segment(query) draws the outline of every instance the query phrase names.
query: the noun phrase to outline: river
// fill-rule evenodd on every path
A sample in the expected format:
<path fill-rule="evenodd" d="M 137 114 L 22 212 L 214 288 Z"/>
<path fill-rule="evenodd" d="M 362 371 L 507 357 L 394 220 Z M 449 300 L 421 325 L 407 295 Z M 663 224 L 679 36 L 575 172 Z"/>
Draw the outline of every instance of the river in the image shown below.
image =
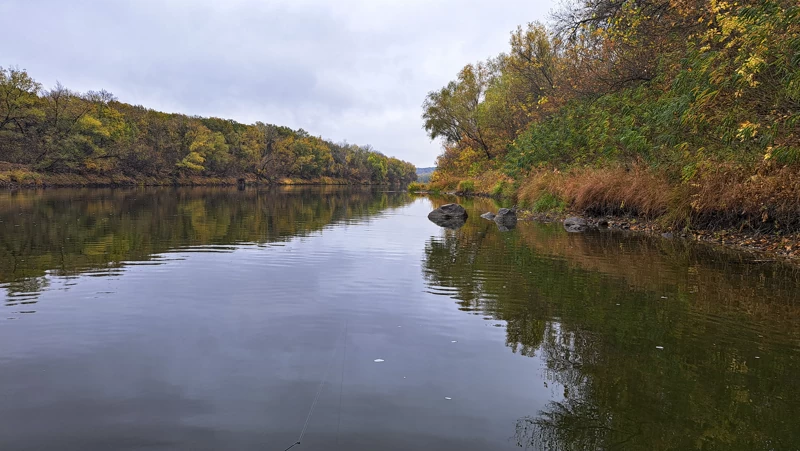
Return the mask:
<path fill-rule="evenodd" d="M 0 450 L 285 450 L 300 441 L 292 450 L 446 450 L 677 449 L 800 450 L 800 272 L 794 267 L 694 243 L 610 231 L 568 235 L 558 224 L 522 223 L 506 233 L 478 214 L 500 207 L 492 200 L 419 197 L 389 190 L 333 187 L 224 188 L 68 189 L 0 192 Z M 425 218 L 434 207 L 456 200 L 467 208 L 471 218 L 458 230 L 442 229 Z"/>

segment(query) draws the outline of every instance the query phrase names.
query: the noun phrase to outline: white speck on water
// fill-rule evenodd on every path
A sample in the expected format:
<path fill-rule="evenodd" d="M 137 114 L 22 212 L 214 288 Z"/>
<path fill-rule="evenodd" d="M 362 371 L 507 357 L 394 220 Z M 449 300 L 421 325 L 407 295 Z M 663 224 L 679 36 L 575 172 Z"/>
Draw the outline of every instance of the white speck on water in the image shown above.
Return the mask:
<path fill-rule="evenodd" d="M 617 303 L 616 306 L 620 306 L 620 303 Z"/>
<path fill-rule="evenodd" d="M 457 343 L 457 340 L 452 340 L 451 343 Z"/>
<path fill-rule="evenodd" d="M 400 328 L 403 326 L 399 325 L 396 327 Z"/>
<path fill-rule="evenodd" d="M 446 397 L 443 399 L 448 400 L 452 400 L 452 398 L 450 397 Z"/>
<path fill-rule="evenodd" d="M 755 359 L 760 359 L 760 357 L 759 356 L 755 356 Z"/>
<path fill-rule="evenodd" d="M 661 296 L 661 299 L 667 299 L 667 296 Z"/>
<path fill-rule="evenodd" d="M 379 363 L 384 362 L 384 359 L 375 359 L 374 362 Z"/>
<path fill-rule="evenodd" d="M 656 346 L 656 349 L 662 350 L 665 348 L 662 346 Z"/>

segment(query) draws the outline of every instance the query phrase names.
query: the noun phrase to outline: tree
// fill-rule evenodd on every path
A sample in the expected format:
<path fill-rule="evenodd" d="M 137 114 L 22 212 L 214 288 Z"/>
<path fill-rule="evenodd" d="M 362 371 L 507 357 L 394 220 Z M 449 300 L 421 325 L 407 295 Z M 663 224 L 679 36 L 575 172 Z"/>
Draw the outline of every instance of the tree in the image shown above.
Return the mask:
<path fill-rule="evenodd" d="M 457 80 L 451 82 L 440 90 L 429 93 L 423 105 L 423 111 L 424 127 L 431 139 L 442 138 L 447 143 L 454 144 L 462 141 L 467 145 L 480 148 L 490 160 L 495 157 L 497 153 L 496 149 L 491 149 L 486 139 L 485 132 L 479 119 L 478 109 L 492 76 L 489 64 L 480 63 L 476 65 L 467 65 L 459 72 Z"/>
<path fill-rule="evenodd" d="M 38 96 L 42 86 L 33 80 L 25 71 L 17 68 L 4 69 L 0 66 L 0 157 L 10 160 L 25 159 L 23 155 L 31 145 L 31 128 L 42 120 L 44 114 L 39 107 L 40 100 Z"/>
<path fill-rule="evenodd" d="M 188 153 L 176 166 L 181 169 L 186 169 L 196 172 L 200 172 L 207 169 L 217 173 L 224 172 L 229 161 L 228 146 L 225 141 L 224 136 L 219 132 L 213 132 L 203 125 L 197 124 L 193 124 L 186 136 L 188 143 Z"/>

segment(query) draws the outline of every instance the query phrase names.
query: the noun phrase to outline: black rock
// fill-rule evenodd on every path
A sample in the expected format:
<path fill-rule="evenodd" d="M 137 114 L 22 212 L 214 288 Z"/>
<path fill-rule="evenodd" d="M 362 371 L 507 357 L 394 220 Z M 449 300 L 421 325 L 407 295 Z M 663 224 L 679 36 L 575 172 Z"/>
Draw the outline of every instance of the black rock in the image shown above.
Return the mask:
<path fill-rule="evenodd" d="M 501 208 L 498 212 L 494 219 L 494 220 L 498 227 L 501 231 L 507 231 L 512 229 L 516 226 L 517 222 L 516 209 Z"/>
<path fill-rule="evenodd" d="M 508 224 L 508 225 L 500 223 L 496 223 L 497 227 L 500 232 L 508 232 L 514 229 L 516 225 L 516 223 L 512 224 Z"/>
<path fill-rule="evenodd" d="M 429 213 L 428 219 L 441 227 L 456 229 L 464 225 L 468 216 L 466 210 L 461 206 L 457 204 L 446 204 Z"/>

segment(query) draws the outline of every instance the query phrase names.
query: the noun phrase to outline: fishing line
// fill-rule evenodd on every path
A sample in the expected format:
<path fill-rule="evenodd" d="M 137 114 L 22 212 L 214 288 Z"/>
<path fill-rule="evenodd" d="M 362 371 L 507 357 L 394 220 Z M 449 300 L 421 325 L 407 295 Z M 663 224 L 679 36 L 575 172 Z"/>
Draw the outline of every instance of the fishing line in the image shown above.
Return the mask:
<path fill-rule="evenodd" d="M 326 382 L 337 353 L 338 351 L 339 343 L 338 340 L 333 350 L 327 367 L 319 386 L 314 399 L 310 407 L 306 420 L 299 436 L 296 442 L 283 451 L 288 451 L 295 446 L 300 445 L 305 434 L 323 388 Z M 347 322 L 345 322 L 343 337 L 346 341 Z"/>

